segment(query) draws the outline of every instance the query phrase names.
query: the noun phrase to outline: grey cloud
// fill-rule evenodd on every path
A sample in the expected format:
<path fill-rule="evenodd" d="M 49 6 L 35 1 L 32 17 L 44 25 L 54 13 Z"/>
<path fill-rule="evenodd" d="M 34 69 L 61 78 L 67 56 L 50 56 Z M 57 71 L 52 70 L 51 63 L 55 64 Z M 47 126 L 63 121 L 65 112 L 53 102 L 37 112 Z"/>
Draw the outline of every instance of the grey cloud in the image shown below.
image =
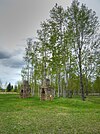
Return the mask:
<path fill-rule="evenodd" d="M 17 59 L 11 58 L 7 60 L 3 60 L 2 63 L 4 66 L 12 68 L 22 68 L 24 65 L 24 61 L 19 59 Z"/>
<path fill-rule="evenodd" d="M 17 50 L 16 50 L 11 53 L 9 53 L 5 50 L 0 51 L 0 60 L 1 58 L 0 62 L 3 66 L 11 68 L 22 68 L 24 64 L 23 55 L 21 50 L 19 49 Z"/>
<path fill-rule="evenodd" d="M 24 53 L 25 49 L 25 46 L 22 50 L 22 48 L 16 49 L 14 50 L 12 54 L 14 55 L 12 56 L 16 56 L 21 55 L 21 58 Z"/>
<path fill-rule="evenodd" d="M 10 65 L 11 68 L 22 68 L 24 66 L 24 62 L 22 61 L 13 61 Z"/>
<path fill-rule="evenodd" d="M 5 51 L 0 51 L 0 59 L 9 59 L 11 56 L 11 54 Z"/>

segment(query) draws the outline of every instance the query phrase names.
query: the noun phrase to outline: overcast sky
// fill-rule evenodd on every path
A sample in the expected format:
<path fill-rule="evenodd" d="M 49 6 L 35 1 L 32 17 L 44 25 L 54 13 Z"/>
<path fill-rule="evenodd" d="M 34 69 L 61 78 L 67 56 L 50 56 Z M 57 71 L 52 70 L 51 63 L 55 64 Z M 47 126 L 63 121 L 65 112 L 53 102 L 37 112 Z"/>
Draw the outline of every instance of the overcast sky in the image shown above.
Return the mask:
<path fill-rule="evenodd" d="M 21 79 L 20 73 L 22 68 L 24 64 L 23 59 L 23 55 L 26 44 L 26 39 L 32 37 L 36 37 L 36 32 L 38 28 L 39 30 L 40 24 L 43 20 L 44 21 L 49 18 L 49 12 L 53 7 L 56 4 L 54 3 L 58 3 L 58 5 L 62 5 L 64 8 L 68 6 L 69 6 L 72 1 L 73 0 L 0 0 L 0 79 L 4 85 L 7 81 L 9 83 L 10 81 L 13 85 L 14 84 Z M 100 4 L 100 0 L 78 0 L 82 3 L 85 3 L 87 6 L 95 11 L 96 11 L 97 15 L 99 18 L 100 21 L 100 7 L 99 9 Z"/>

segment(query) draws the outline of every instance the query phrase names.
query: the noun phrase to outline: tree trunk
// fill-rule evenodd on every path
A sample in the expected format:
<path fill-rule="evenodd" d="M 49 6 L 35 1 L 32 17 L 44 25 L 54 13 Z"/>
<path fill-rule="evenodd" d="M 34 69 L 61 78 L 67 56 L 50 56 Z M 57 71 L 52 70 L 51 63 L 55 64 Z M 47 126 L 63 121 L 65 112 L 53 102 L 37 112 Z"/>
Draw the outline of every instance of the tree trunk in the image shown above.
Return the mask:
<path fill-rule="evenodd" d="M 88 80 L 86 76 L 86 96 L 88 96 Z"/>
<path fill-rule="evenodd" d="M 32 96 L 34 96 L 34 89 L 33 78 L 32 79 L 32 85 L 31 89 L 32 87 L 31 92 Z"/>
<path fill-rule="evenodd" d="M 58 97 L 60 97 L 60 73 L 58 73 Z"/>
<path fill-rule="evenodd" d="M 80 88 L 81 92 L 82 100 L 85 101 L 84 91 L 83 84 L 82 71 L 81 56 L 81 48 L 79 48 L 79 65 L 80 77 Z"/>

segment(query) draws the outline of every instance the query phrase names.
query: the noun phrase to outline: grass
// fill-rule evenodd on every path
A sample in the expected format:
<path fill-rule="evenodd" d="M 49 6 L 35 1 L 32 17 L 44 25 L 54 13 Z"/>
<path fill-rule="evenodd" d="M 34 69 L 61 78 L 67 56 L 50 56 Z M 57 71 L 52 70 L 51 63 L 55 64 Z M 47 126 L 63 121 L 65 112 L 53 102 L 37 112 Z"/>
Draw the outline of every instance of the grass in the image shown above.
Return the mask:
<path fill-rule="evenodd" d="M 38 97 L 29 98 L 23 99 L 19 98 L 18 94 L 0 94 L 0 134 L 99 134 L 100 132 L 100 97 L 89 97 L 84 101 L 77 97 L 78 98 L 67 99 L 69 98 L 56 98 L 52 101 L 40 101 Z"/>

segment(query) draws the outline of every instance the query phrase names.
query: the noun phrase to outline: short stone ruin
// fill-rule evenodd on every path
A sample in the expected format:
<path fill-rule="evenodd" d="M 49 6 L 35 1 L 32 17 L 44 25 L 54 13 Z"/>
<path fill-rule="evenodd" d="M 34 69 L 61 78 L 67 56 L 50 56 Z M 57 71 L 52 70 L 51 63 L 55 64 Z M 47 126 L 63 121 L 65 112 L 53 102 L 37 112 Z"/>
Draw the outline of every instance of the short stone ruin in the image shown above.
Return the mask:
<path fill-rule="evenodd" d="M 54 90 L 50 85 L 50 80 L 49 79 L 45 79 L 43 82 L 43 83 L 40 89 L 40 100 L 53 100 L 53 99 L 55 95 L 55 91 Z"/>
<path fill-rule="evenodd" d="M 24 80 L 22 86 L 21 84 L 20 95 L 21 98 L 26 98 L 30 97 L 31 91 L 30 85 L 29 84 L 27 80 Z"/>

